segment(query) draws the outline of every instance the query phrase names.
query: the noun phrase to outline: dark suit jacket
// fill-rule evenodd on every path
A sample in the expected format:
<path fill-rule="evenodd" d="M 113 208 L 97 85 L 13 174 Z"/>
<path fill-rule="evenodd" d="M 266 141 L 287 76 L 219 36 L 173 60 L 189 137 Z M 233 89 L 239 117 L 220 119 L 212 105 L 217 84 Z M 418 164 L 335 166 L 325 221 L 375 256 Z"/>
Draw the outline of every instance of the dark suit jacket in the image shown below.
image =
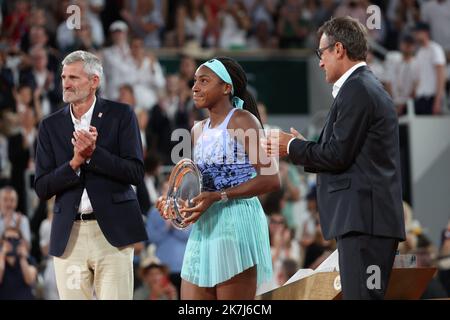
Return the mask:
<path fill-rule="evenodd" d="M 78 211 L 83 189 L 86 188 L 100 227 L 107 240 L 114 246 L 119 247 L 147 240 L 145 228 L 136 195 L 131 186 L 139 184 L 142 180 L 144 173 L 142 147 L 136 118 L 130 106 L 98 98 L 93 113 L 91 125 L 97 127 L 98 135 L 95 150 L 89 163 L 82 166 L 80 176 L 70 167 L 69 162 L 73 155 L 73 146 L 71 140 L 74 129 L 68 105 L 44 119 L 40 124 L 37 149 L 36 162 L 35 189 L 40 199 L 48 199 L 56 195 L 52 225 L 50 245 L 50 255 L 60 256 L 64 253 L 69 237 L 75 216 Z"/>
<path fill-rule="evenodd" d="M 330 239 L 354 231 L 372 235 L 405 239 L 405 232 L 402 201 L 398 122 L 393 102 L 381 84 L 367 67 L 359 67 L 350 75 L 341 88 L 331 108 L 318 142 L 304 141 L 296 139 L 289 145 L 289 156 L 295 164 L 304 165 L 306 171 L 317 173 L 317 193 L 321 227 L 325 238 Z"/>

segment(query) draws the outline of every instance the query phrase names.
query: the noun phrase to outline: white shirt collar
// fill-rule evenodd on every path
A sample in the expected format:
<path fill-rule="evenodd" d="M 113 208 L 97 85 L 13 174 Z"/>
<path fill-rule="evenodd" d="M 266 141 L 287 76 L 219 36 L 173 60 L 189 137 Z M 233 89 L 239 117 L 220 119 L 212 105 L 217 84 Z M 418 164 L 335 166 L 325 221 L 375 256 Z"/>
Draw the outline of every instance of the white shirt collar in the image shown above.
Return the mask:
<path fill-rule="evenodd" d="M 89 126 L 91 122 L 94 108 L 96 102 L 96 98 L 94 95 L 94 100 L 90 108 L 88 109 L 86 113 L 81 116 L 80 120 L 76 119 L 76 118 L 73 113 L 72 109 L 72 105 L 69 106 L 72 121 L 75 127 L 75 129 L 82 128 L 86 130 L 89 130 Z"/>
<path fill-rule="evenodd" d="M 356 64 L 345 72 L 333 85 L 333 88 L 332 92 L 333 98 L 337 98 L 336 97 L 338 94 L 340 89 L 345 82 L 352 73 L 358 68 L 362 66 L 366 66 L 367 65 L 366 62 L 361 62 Z"/>

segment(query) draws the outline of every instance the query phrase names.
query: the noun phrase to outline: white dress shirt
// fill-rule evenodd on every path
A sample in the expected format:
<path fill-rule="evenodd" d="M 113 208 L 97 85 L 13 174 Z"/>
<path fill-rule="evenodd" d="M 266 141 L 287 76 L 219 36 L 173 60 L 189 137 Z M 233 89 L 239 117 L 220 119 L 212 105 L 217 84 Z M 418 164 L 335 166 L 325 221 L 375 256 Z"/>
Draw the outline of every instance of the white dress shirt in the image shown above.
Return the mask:
<path fill-rule="evenodd" d="M 354 71 L 360 67 L 368 65 L 365 63 L 367 62 L 361 62 L 356 64 L 345 72 L 333 85 L 333 89 L 332 92 L 333 98 L 336 98 L 341 88 L 345 82 L 350 76 Z M 289 148 L 292 141 L 297 138 L 293 137 L 288 143 L 287 148 L 287 152 L 289 155 Z"/>
<path fill-rule="evenodd" d="M 88 131 L 91 121 L 96 100 L 95 96 L 93 103 L 86 113 L 81 116 L 80 120 L 76 119 L 72 111 L 72 105 L 70 108 L 70 112 L 75 131 L 82 129 Z M 91 203 L 86 189 L 84 189 L 81 199 L 78 211 L 80 213 L 88 213 L 93 212 L 92 204 Z M 79 176 L 79 171 L 77 173 Z"/>
<path fill-rule="evenodd" d="M 353 72 L 360 67 L 368 65 L 365 63 L 367 62 L 361 62 L 356 64 L 345 72 L 333 85 L 333 89 L 332 94 L 335 99 L 338 94 L 340 89 Z"/>

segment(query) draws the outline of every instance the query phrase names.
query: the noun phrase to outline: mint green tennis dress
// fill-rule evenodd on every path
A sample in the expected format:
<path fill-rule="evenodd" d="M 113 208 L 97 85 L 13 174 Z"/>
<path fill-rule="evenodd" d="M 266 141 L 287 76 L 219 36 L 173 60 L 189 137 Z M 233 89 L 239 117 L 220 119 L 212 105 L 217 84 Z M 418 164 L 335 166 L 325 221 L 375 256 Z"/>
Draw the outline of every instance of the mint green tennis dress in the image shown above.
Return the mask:
<path fill-rule="evenodd" d="M 225 202 L 216 202 L 206 211 L 201 216 L 193 225 L 185 252 L 181 275 L 183 279 L 201 287 L 213 287 L 254 266 L 257 268 L 257 280 L 258 284 L 269 281 L 272 276 L 272 266 L 267 219 L 257 197 L 231 200 Z M 207 120 L 194 148 L 194 160 L 203 176 L 203 191 L 220 191 L 243 183 L 256 176 L 256 171 L 250 163 L 243 146 L 228 133 L 227 126 L 233 114 L 236 109 L 232 109 L 220 126 L 212 129 L 208 127 L 211 121 Z"/>

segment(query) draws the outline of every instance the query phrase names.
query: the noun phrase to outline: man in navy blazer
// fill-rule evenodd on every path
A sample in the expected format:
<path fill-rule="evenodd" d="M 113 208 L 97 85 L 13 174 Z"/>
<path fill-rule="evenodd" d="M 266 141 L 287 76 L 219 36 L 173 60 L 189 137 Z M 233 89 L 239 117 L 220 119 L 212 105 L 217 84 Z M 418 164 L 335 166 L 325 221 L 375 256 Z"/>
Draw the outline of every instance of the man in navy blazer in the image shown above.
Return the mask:
<path fill-rule="evenodd" d="M 144 173 L 143 162 L 143 154 L 136 117 L 129 106 L 99 98 L 95 94 L 99 86 L 103 73 L 101 62 L 95 55 L 84 51 L 75 51 L 64 58 L 62 73 L 63 99 L 68 105 L 44 119 L 40 124 L 37 148 L 36 162 L 35 188 L 39 197 L 44 200 L 56 196 L 54 207 L 49 253 L 54 256 L 55 270 L 59 294 L 62 299 L 89 299 L 93 297 L 93 289 L 98 299 L 131 299 L 133 292 L 133 243 L 148 240 L 136 195 L 132 187 L 142 181 Z"/>
<path fill-rule="evenodd" d="M 318 30 L 321 35 L 320 44 L 317 54 L 320 60 L 320 67 L 324 69 L 327 82 L 333 83 L 333 93 L 334 100 L 318 142 L 307 141 L 295 129 L 291 129 L 291 134 L 281 132 L 279 136 L 271 135 L 263 144 L 270 155 L 288 155 L 293 162 L 305 166 L 305 171 L 317 173 L 317 195 L 321 228 L 326 239 L 336 238 L 339 255 L 339 268 L 344 299 L 382 299 L 385 293 L 399 241 L 404 240 L 405 231 L 402 201 L 398 121 L 393 101 L 365 63 L 368 47 L 365 27 L 356 20 L 349 17 L 330 19 Z M 274 139 L 280 139 L 277 147 Z"/>

